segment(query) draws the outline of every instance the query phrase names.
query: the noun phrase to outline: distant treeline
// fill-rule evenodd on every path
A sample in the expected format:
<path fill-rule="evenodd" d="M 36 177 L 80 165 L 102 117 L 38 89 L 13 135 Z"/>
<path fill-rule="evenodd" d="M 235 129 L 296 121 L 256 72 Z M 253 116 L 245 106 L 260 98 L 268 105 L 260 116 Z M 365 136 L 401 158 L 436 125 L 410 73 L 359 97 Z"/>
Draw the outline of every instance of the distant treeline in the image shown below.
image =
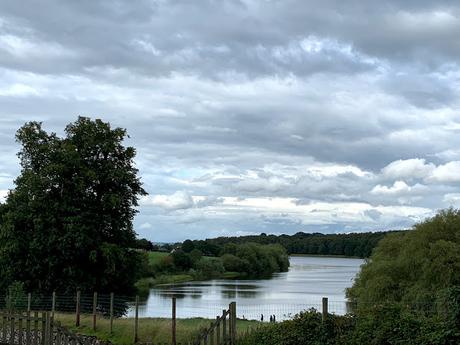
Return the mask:
<path fill-rule="evenodd" d="M 265 245 L 270 244 L 279 244 L 283 246 L 289 254 L 333 255 L 350 256 L 364 258 L 369 257 L 379 241 L 389 233 L 393 233 L 398 231 L 386 231 L 384 232 L 374 232 L 343 234 L 333 234 L 307 233 L 299 232 L 293 235 L 268 235 L 264 234 L 252 236 L 230 237 L 221 237 L 212 239 L 200 240 L 187 240 L 182 244 L 186 249 L 191 246 L 201 251 L 204 255 L 219 256 L 226 244 L 231 243 L 239 244 L 246 243 L 257 243 Z"/>

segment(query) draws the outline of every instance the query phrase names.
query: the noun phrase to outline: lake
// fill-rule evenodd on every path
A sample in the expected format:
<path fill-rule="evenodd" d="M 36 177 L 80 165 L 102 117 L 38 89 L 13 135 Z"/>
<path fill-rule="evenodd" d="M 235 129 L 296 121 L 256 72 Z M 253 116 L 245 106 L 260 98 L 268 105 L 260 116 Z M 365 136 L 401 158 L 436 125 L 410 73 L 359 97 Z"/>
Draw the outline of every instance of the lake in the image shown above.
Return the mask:
<path fill-rule="evenodd" d="M 207 281 L 196 281 L 172 285 L 168 285 L 152 288 L 146 301 L 140 304 L 139 311 L 139 317 L 171 317 L 171 297 L 175 295 L 177 302 L 177 318 L 197 317 L 214 318 L 233 301 L 237 301 L 237 313 L 239 318 L 260 319 L 262 314 L 267 321 L 271 315 L 275 315 L 278 320 L 286 319 L 302 310 L 313 308 L 320 310 L 322 297 L 329 297 L 329 311 L 338 314 L 345 314 L 346 307 L 345 289 L 351 286 L 363 260 L 351 258 L 308 256 L 290 256 L 290 271 L 275 274 L 269 279 L 228 280 L 224 279 L 219 279 Z M 127 316 L 133 316 L 134 312 L 131 306 Z"/>

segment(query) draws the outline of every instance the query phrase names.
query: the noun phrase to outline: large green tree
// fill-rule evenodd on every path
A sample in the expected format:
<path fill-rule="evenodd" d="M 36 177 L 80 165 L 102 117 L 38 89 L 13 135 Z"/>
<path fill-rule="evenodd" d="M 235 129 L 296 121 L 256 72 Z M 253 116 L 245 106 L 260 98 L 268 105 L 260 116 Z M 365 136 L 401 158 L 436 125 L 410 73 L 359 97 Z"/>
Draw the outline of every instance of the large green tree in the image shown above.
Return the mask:
<path fill-rule="evenodd" d="M 43 130 L 41 123 L 33 122 L 28 123 L 18 130 L 16 138 L 22 147 L 19 154 L 22 170 L 0 211 L 0 291 L 15 281 L 21 281 L 29 291 L 70 291 L 74 289 L 123 292 L 130 292 L 136 278 L 136 268 L 140 266 L 140 255 L 131 250 L 135 237 L 132 224 L 140 196 L 145 194 L 134 164 L 135 148 L 123 146 L 123 141 L 127 135 L 124 129 L 111 127 L 108 123 L 79 116 L 77 121 L 68 125 L 63 138 Z"/>
<path fill-rule="evenodd" d="M 460 287 L 460 210 L 449 209 L 441 211 L 434 217 L 416 225 L 412 231 L 390 234 L 383 239 L 376 248 L 372 256 L 362 268 L 356 279 L 352 288 L 348 289 L 347 295 L 363 306 L 367 306 L 386 302 L 401 302 L 406 305 L 415 306 L 419 308 L 430 309 L 434 308 L 438 299 L 449 289 Z"/>

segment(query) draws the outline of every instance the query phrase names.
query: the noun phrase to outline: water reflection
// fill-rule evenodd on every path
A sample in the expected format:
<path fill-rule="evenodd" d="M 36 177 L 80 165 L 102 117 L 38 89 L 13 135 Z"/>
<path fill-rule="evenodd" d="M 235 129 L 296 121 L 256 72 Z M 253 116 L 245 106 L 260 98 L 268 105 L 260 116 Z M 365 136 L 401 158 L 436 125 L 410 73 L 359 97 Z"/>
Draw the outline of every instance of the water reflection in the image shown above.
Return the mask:
<path fill-rule="evenodd" d="M 171 297 L 175 296 L 177 300 L 177 317 L 201 317 L 214 318 L 226 308 L 231 301 L 236 301 L 238 317 L 250 319 L 260 319 L 262 313 L 267 318 L 271 315 L 276 315 L 278 320 L 282 320 L 302 310 L 313 308 L 320 309 L 322 296 L 328 297 L 330 301 L 329 310 L 336 313 L 343 314 L 347 311 L 344 289 L 350 286 L 363 260 L 342 258 L 312 257 L 290 257 L 291 266 L 289 272 L 273 274 L 272 278 L 244 280 L 215 280 L 203 282 L 193 282 L 171 285 L 165 285 L 152 289 L 146 301 L 140 307 L 139 314 L 143 317 L 170 317 L 171 311 Z M 134 314 L 131 308 L 129 315 Z"/>

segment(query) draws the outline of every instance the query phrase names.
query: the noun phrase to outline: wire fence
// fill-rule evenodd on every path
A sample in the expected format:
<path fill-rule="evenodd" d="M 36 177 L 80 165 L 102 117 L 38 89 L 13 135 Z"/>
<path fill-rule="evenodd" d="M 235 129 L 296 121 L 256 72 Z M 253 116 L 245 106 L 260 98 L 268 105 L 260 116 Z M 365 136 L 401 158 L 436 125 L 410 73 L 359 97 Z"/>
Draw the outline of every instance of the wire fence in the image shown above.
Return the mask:
<path fill-rule="evenodd" d="M 231 301 L 227 300 L 206 300 L 190 298 L 181 298 L 173 295 L 156 298 L 152 300 L 113 294 L 83 294 L 75 293 L 74 295 L 54 293 L 50 295 L 21 294 L 16 296 L 0 295 L 0 309 L 11 309 L 21 311 L 51 311 L 58 314 L 74 314 L 77 320 L 77 314 L 86 315 L 93 315 L 98 318 L 134 318 L 137 314 L 138 318 L 172 318 L 172 298 L 177 297 L 177 318 L 206 318 L 213 319 L 225 309 Z M 283 300 L 267 300 L 262 303 L 258 300 L 245 299 L 237 300 L 237 318 L 242 319 L 264 321 L 270 321 L 271 317 L 278 321 L 289 319 L 302 311 L 313 309 L 323 312 L 323 300 L 319 298 L 295 303 L 284 302 Z M 364 303 L 360 302 L 353 303 L 345 300 L 328 299 L 327 309 L 328 313 L 342 315 L 353 312 L 358 308 L 375 308 L 382 304 L 381 302 Z M 442 307 L 434 301 L 427 303 L 415 303 L 401 306 L 407 310 L 429 314 L 438 313 Z"/>
<path fill-rule="evenodd" d="M 147 299 L 143 300 L 136 296 L 124 296 L 112 294 L 85 294 L 77 293 L 73 295 L 54 293 L 50 295 L 43 295 L 23 294 L 0 296 L 0 311 L 4 310 L 11 315 L 12 313 L 29 315 L 44 311 L 65 328 L 94 332 L 99 331 L 103 334 L 126 334 L 133 339 L 134 344 L 154 339 L 157 344 L 157 337 L 165 337 L 176 333 L 176 319 L 201 318 L 194 320 L 183 320 L 182 327 L 188 322 L 193 321 L 194 330 L 189 334 L 187 339 L 196 336 L 228 308 L 228 303 L 224 300 L 219 301 L 188 297 L 178 298 L 172 294 L 161 298 Z M 321 313 L 323 318 L 330 314 L 342 315 L 355 312 L 356 308 L 381 308 L 386 303 L 351 303 L 344 300 L 337 300 L 319 297 L 304 301 L 300 303 L 285 303 L 282 299 L 260 302 L 260 300 L 248 298 L 236 301 L 234 313 L 239 324 L 237 333 L 251 331 L 265 323 L 282 321 L 290 319 L 300 312 L 313 309 Z M 414 303 L 409 305 L 399 304 L 400 307 L 418 313 L 429 315 L 443 312 L 443 304 L 434 303 Z M 255 320 L 260 322 L 245 322 L 241 320 Z M 168 344 L 176 343 L 168 340 Z"/>

